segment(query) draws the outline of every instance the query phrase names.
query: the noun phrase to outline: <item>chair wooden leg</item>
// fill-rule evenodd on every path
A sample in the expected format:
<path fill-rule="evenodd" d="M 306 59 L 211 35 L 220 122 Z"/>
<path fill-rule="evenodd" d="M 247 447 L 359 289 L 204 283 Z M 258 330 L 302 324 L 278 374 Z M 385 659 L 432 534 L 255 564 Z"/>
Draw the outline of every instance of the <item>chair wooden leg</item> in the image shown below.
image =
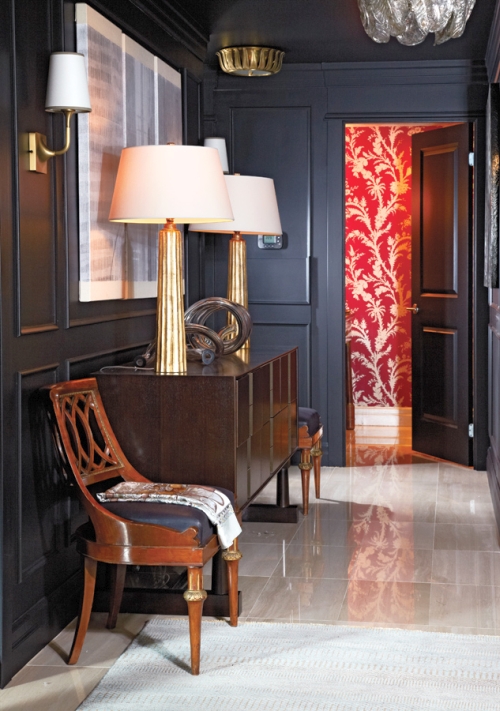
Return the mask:
<path fill-rule="evenodd" d="M 316 498 L 319 499 L 320 497 L 320 491 L 321 469 L 321 459 L 323 453 L 321 447 L 321 438 L 315 447 L 311 450 L 311 454 L 313 462 L 314 471 L 315 493 Z"/>
<path fill-rule="evenodd" d="M 310 454 L 311 450 L 307 448 L 301 449 L 301 461 L 298 466 L 301 471 L 302 485 L 303 511 L 304 516 L 308 515 L 309 505 L 309 495 L 310 475 L 310 471 L 313 466 L 310 460 Z"/>
<path fill-rule="evenodd" d="M 71 650 L 69 655 L 68 662 L 71 665 L 77 662 L 81 652 L 88 627 L 92 608 L 96 580 L 97 566 L 97 561 L 84 555 L 84 584 L 79 617 Z"/>
<path fill-rule="evenodd" d="M 239 560 L 241 559 L 242 555 L 238 548 L 238 541 L 235 539 L 232 546 L 227 550 L 223 552 L 223 558 L 227 564 L 229 601 L 230 625 L 236 627 L 238 623 L 238 572 Z"/>
<path fill-rule="evenodd" d="M 125 565 L 118 564 L 112 566 L 111 577 L 110 606 L 106 626 L 109 630 L 115 628 L 123 594 L 127 566 Z"/>
<path fill-rule="evenodd" d="M 202 589 L 203 583 L 202 568 L 188 567 L 188 589 L 184 592 L 183 596 L 186 601 L 188 606 L 189 626 L 191 657 L 191 671 L 193 675 L 198 675 L 200 667 L 200 657 L 201 627 L 203 604 L 207 596 L 206 591 Z"/>

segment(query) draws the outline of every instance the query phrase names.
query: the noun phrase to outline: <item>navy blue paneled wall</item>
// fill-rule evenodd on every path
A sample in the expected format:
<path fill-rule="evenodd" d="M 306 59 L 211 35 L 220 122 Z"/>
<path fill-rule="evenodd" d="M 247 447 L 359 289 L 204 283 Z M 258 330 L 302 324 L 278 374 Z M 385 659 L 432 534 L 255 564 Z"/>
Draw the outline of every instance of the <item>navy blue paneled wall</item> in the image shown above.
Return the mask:
<path fill-rule="evenodd" d="M 285 65 L 281 73 L 269 78 L 235 78 L 210 69 L 204 72 L 204 134 L 226 137 L 232 171 L 274 178 L 286 244 L 282 251 L 259 251 L 255 238 L 247 237 L 249 280 L 249 305 L 255 324 L 252 344 L 298 345 L 300 365 L 300 403 L 319 409 L 325 425 L 324 464 L 341 465 L 345 462 L 344 367 L 344 137 L 345 123 L 473 121 L 476 141 L 474 236 L 475 273 L 474 277 L 475 301 L 474 339 L 475 355 L 475 465 L 484 466 L 486 447 L 486 295 L 481 283 L 484 116 L 487 82 L 484 64 L 461 61 L 427 62 Z M 226 294 L 227 238 L 206 237 L 204 281 L 205 294 Z"/>
<path fill-rule="evenodd" d="M 70 498 L 50 465 L 51 442 L 43 436 L 44 420 L 35 406 L 37 389 L 49 383 L 86 376 L 104 365 L 128 361 L 142 350 L 154 335 L 156 299 L 83 303 L 78 300 L 78 236 L 77 147 L 73 133 L 71 152 L 49 162 L 47 175 L 27 172 L 27 131 L 46 133 L 50 147 L 64 145 L 62 116 L 46 113 L 44 106 L 50 52 L 75 49 L 74 3 L 61 0 L 12 0 L 0 3 L 0 151 L 3 169 L 0 175 L 0 289 L 0 361 L 2 377 L 0 385 L 0 495 L 2 531 L 0 538 L 0 683 L 1 687 L 77 614 L 80 585 L 80 558 L 75 550 L 74 530 L 83 521 L 76 502 Z M 187 142 L 198 143 L 200 130 L 200 86 L 207 38 L 189 34 L 189 26 L 173 13 L 156 11 L 150 7 L 146 13 L 132 0 L 96 0 L 91 4 L 127 33 L 184 74 L 184 131 Z M 197 270 L 195 261 L 188 271 Z"/>

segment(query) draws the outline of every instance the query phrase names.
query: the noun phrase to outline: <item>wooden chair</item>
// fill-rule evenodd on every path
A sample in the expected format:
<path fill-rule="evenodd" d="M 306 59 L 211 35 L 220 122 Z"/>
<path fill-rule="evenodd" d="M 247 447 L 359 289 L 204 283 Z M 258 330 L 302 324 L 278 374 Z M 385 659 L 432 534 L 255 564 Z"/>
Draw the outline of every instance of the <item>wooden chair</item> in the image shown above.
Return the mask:
<path fill-rule="evenodd" d="M 48 414 L 59 462 L 66 479 L 75 486 L 80 500 L 91 520 L 77 531 L 77 549 L 84 558 L 84 584 L 80 613 L 68 664 L 75 664 L 79 657 L 89 623 L 95 588 L 97 563 L 102 562 L 113 565 L 112 587 L 107 628 L 115 628 L 123 591 L 127 565 L 150 566 L 187 566 L 188 588 L 184 593 L 188 611 L 192 674 L 199 675 L 201 622 L 203 603 L 208 594 L 203 589 L 202 567 L 219 551 L 219 543 L 213 527 L 204 513 L 196 508 L 173 504 L 138 502 L 123 502 L 99 503 L 94 496 L 95 486 L 117 478 L 127 481 L 148 482 L 128 462 L 113 433 L 94 378 L 49 385 L 45 390 L 49 399 Z M 236 627 L 238 615 L 238 562 L 241 557 L 235 540 L 232 547 L 223 553 L 228 573 L 230 624 Z M 223 491 L 234 501 L 231 492 Z"/>
<path fill-rule="evenodd" d="M 323 429 L 319 414 L 316 410 L 309 408 L 298 407 L 298 450 L 300 450 L 300 461 L 298 465 L 301 471 L 303 506 L 303 514 L 308 516 L 309 505 L 310 470 L 314 468 L 315 494 L 316 498 L 320 498 L 321 459 L 322 455 L 321 444 L 323 433 Z"/>

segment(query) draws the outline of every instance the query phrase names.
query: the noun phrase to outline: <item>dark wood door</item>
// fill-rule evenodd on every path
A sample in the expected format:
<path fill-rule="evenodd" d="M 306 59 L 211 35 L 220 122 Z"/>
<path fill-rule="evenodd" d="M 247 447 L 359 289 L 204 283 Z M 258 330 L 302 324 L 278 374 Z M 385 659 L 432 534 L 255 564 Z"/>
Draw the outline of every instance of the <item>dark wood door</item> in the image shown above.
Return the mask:
<path fill-rule="evenodd" d="M 416 309 L 412 315 L 413 401 L 413 449 L 468 466 L 471 460 L 471 442 L 468 424 L 472 422 L 471 377 L 470 217 L 471 207 L 469 154 L 470 146 L 470 128 L 467 123 L 413 135 L 412 147 L 413 194 L 412 199 L 412 302 Z"/>

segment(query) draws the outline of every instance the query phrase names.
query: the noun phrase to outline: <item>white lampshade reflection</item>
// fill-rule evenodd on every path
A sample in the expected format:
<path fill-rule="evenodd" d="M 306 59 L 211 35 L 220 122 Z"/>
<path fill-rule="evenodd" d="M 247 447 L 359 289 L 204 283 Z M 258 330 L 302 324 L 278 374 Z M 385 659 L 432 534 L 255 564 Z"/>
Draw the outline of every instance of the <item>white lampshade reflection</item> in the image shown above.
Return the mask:
<path fill-rule="evenodd" d="M 181 146 L 173 145 L 155 145 L 126 148 L 122 150 L 109 217 L 110 221 L 136 223 L 163 223 L 168 219 L 173 219 L 176 223 L 233 221 L 233 214 L 217 149 L 198 146 Z"/>
<path fill-rule="evenodd" d="M 209 147 L 215 148 L 218 150 L 221 163 L 224 174 L 229 174 L 229 168 L 227 152 L 226 143 L 225 139 L 220 137 L 208 137 L 204 139 L 204 146 Z"/>
<path fill-rule="evenodd" d="M 200 224 L 191 224 L 189 229 L 193 231 L 226 233 L 239 232 L 243 234 L 270 235 L 281 235 L 282 231 L 274 183 L 273 179 L 262 177 L 235 175 L 225 175 L 225 179 L 234 215 L 234 221 L 230 223 L 221 223 L 211 224 L 206 221 Z"/>
<path fill-rule="evenodd" d="M 87 112 L 91 111 L 84 54 L 72 52 L 57 52 L 52 54 L 50 58 L 45 110 L 49 112 L 57 112 L 66 109 L 71 109 L 77 112 Z"/>

